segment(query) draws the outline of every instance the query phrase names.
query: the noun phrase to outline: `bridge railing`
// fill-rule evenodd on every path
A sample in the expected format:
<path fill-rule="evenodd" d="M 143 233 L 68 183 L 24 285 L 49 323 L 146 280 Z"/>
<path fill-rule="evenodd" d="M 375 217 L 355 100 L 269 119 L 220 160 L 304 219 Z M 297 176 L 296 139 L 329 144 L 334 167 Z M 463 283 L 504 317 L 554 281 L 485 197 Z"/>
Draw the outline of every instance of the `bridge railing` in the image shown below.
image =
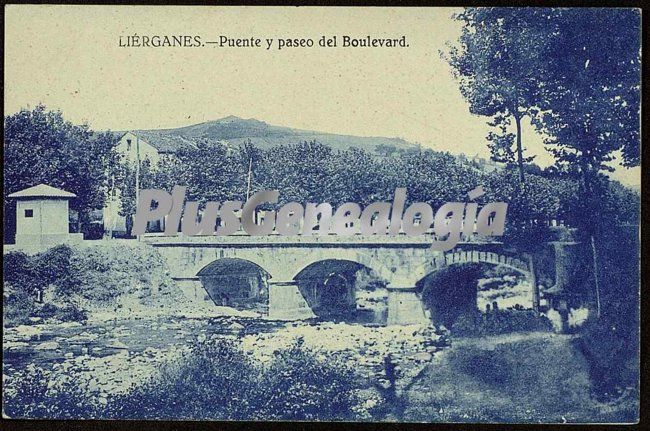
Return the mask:
<path fill-rule="evenodd" d="M 139 237 L 145 242 L 196 243 L 309 243 L 367 243 L 386 244 L 390 243 L 429 244 L 439 239 L 430 229 L 425 235 L 410 236 L 401 231 L 398 235 L 364 235 L 357 233 L 350 235 L 339 235 L 332 233 L 321 235 L 299 235 L 287 236 L 281 235 L 274 231 L 270 235 L 256 236 L 251 235 L 242 230 L 226 236 L 209 235 L 203 236 L 189 236 L 179 233 L 172 236 L 166 236 L 162 233 L 147 233 Z M 500 244 L 497 238 L 475 234 L 468 237 L 462 237 L 458 244 L 465 244 L 472 243 L 483 244 L 487 243 Z"/>

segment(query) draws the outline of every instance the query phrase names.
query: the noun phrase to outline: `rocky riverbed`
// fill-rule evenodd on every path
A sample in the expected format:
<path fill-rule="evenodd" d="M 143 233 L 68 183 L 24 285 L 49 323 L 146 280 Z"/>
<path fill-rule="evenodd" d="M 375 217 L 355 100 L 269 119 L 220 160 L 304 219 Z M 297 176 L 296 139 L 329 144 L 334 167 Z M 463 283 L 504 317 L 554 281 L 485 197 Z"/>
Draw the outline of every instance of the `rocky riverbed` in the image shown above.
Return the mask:
<path fill-rule="evenodd" d="M 165 317 L 104 320 L 95 319 L 85 323 L 35 323 L 4 329 L 4 353 L 3 380 L 18 378 L 24 373 L 31 373 L 35 367 L 43 370 L 49 381 L 56 384 L 73 377 L 78 384 L 100 394 L 123 392 L 149 376 L 164 363 L 172 362 L 193 344 L 220 338 L 239 340 L 244 351 L 262 363 L 272 358 L 275 350 L 287 347 L 298 339 L 302 339 L 304 346 L 316 352 L 325 362 L 333 354 L 377 383 L 386 386 L 384 371 L 384 358 L 388 356 L 396 367 L 398 387 L 405 387 L 432 359 L 437 351 L 449 344 L 445 328 L 416 325 L 388 327 L 372 327 L 355 324 L 315 321 L 287 322 L 242 316 L 224 316 L 205 318 L 178 317 Z"/>
<path fill-rule="evenodd" d="M 447 330 L 429 325 L 390 326 L 386 327 L 355 324 L 326 322 L 292 322 L 274 332 L 245 335 L 241 340 L 243 349 L 257 360 L 264 362 L 271 360 L 274 351 L 287 347 L 298 338 L 302 340 L 304 346 L 317 353 L 317 357 L 325 361 L 333 354 L 366 377 L 384 386 L 388 385 L 385 374 L 385 358 L 389 358 L 395 367 L 398 389 L 407 386 L 433 358 L 437 352 L 450 344 Z"/>

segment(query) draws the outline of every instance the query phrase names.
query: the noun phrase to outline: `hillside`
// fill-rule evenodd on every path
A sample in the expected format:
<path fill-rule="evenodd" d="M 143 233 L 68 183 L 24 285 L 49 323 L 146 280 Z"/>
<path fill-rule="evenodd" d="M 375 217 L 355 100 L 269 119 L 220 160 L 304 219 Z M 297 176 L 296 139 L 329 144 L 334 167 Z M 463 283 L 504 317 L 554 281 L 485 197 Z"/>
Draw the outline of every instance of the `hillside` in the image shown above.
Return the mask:
<path fill-rule="evenodd" d="M 296 129 L 280 126 L 276 126 L 254 119 L 243 119 L 232 115 L 221 119 L 174 129 L 142 130 L 133 132 L 151 136 L 157 135 L 168 142 L 171 138 L 180 137 L 179 141 L 187 140 L 196 141 L 202 139 L 217 140 L 234 147 L 250 140 L 256 146 L 267 149 L 278 145 L 295 143 L 314 140 L 337 149 L 347 149 L 351 147 L 363 148 L 369 151 L 377 152 L 377 147 L 384 150 L 388 147 L 393 147 L 397 150 L 404 150 L 415 149 L 419 146 L 399 138 L 373 137 L 364 137 L 343 135 Z"/>

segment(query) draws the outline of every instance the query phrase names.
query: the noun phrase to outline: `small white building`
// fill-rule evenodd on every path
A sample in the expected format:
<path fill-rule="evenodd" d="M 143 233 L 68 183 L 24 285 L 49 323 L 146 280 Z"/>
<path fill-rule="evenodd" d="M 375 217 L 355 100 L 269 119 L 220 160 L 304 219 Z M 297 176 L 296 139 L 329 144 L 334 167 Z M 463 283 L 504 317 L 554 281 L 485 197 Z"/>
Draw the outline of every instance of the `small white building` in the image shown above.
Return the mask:
<path fill-rule="evenodd" d="M 182 136 L 166 134 L 154 131 L 128 131 L 124 132 L 116 132 L 117 144 L 115 148 L 118 154 L 123 156 L 122 162 L 134 168 L 138 162 L 143 163 L 148 159 L 152 171 L 156 169 L 161 160 L 174 156 L 175 152 L 184 147 L 194 147 L 197 143 Z M 104 228 L 108 233 L 123 234 L 127 231 L 125 217 L 120 215 L 121 201 L 121 190 L 112 187 L 103 211 Z"/>
<path fill-rule="evenodd" d="M 173 158 L 178 151 L 183 148 L 196 148 L 199 141 L 209 138 L 190 138 L 176 134 L 163 131 L 147 130 L 134 130 L 123 132 L 115 132 L 117 143 L 115 149 L 122 157 L 122 163 L 135 168 L 139 160 L 141 165 L 148 160 L 151 170 L 155 171 L 162 160 Z M 116 187 L 111 187 L 108 198 L 102 213 L 105 231 L 109 234 L 119 236 L 125 234 L 127 230 L 126 218 L 120 214 L 121 203 L 121 191 Z M 228 152 L 236 150 L 226 141 L 214 141 L 225 146 Z M 159 229 L 163 229 L 164 221 L 159 223 L 152 223 L 149 229 L 155 229 L 154 225 Z"/>
<path fill-rule="evenodd" d="M 68 242 L 82 240 L 83 234 L 70 234 L 69 229 L 69 200 L 75 198 L 75 194 L 44 184 L 40 184 L 8 195 L 9 198 L 16 199 L 16 248 L 41 249 Z"/>

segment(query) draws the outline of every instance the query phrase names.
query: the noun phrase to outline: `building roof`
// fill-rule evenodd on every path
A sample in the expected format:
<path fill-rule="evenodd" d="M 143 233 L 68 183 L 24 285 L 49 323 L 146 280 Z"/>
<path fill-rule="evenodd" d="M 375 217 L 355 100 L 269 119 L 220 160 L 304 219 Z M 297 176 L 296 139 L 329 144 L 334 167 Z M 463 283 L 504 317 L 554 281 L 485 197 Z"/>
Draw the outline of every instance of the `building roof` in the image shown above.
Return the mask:
<path fill-rule="evenodd" d="M 196 147 L 197 142 L 180 135 L 168 134 L 155 131 L 139 130 L 130 130 L 132 131 L 120 132 L 114 132 L 118 139 L 122 139 L 128 132 L 136 136 L 152 146 L 161 153 L 174 153 L 182 148 L 192 147 Z"/>
<path fill-rule="evenodd" d="M 64 198 L 68 199 L 77 197 L 74 193 L 73 193 L 60 189 L 44 184 L 39 184 L 39 185 L 28 188 L 8 195 L 9 198 L 57 198 L 55 199 Z"/>

